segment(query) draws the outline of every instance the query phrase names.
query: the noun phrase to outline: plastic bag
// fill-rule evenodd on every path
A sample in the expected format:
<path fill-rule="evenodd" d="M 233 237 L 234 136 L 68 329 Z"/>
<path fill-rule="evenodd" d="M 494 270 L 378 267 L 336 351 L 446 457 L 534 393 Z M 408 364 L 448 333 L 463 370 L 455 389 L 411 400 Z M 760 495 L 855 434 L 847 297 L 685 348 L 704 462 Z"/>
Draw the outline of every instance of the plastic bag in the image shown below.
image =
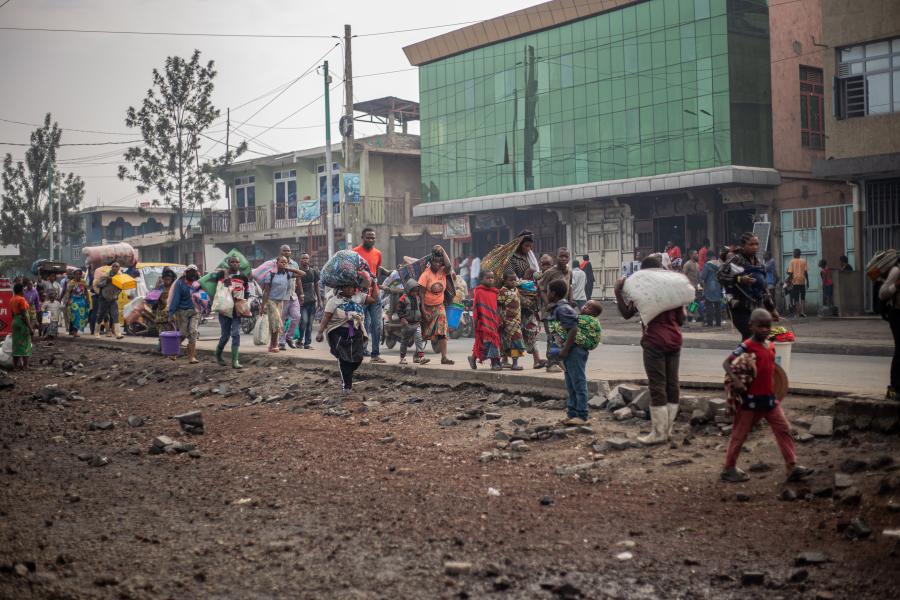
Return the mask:
<path fill-rule="evenodd" d="M 693 301 L 695 297 L 695 291 L 686 276 L 680 273 L 661 269 L 642 269 L 634 274 L 625 281 L 623 292 L 626 298 L 634 303 L 644 324 L 648 324 L 659 315 L 665 311 L 685 306 Z"/>
<path fill-rule="evenodd" d="M 7 336 L 0 347 L 0 368 L 8 369 L 12 369 L 14 364 L 12 353 L 12 336 Z"/>
<path fill-rule="evenodd" d="M 320 273 L 321 282 L 326 286 L 334 288 L 339 288 L 349 286 L 355 286 L 359 284 L 359 270 L 368 269 L 367 264 L 358 253 L 351 250 L 341 250 L 334 254 L 323 267 Z"/>
<path fill-rule="evenodd" d="M 234 300 L 234 312 L 235 316 L 240 317 L 252 317 L 252 311 L 249 302 L 244 299 Z"/>
<path fill-rule="evenodd" d="M 268 315 L 263 312 L 259 317 L 254 328 L 253 337 L 254 346 L 255 345 L 259 346 L 267 344 L 270 340 L 268 317 Z"/>
<path fill-rule="evenodd" d="M 216 288 L 211 309 L 212 312 L 220 313 L 226 316 L 232 316 L 234 309 L 234 300 L 229 288 L 225 286 L 223 282 L 219 281 Z"/>

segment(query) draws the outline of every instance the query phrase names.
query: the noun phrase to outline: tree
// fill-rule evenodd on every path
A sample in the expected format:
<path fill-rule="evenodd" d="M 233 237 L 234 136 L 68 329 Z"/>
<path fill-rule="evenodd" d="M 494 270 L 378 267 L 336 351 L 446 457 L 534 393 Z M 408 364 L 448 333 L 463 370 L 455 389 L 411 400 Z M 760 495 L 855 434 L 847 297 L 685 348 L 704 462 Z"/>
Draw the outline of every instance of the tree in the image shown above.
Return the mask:
<path fill-rule="evenodd" d="M 126 113 L 125 125 L 131 128 L 139 128 L 143 139 L 143 145 L 128 148 L 124 156 L 125 160 L 131 166 L 119 165 L 118 175 L 120 179 L 135 181 L 138 193 L 145 194 L 155 190 L 163 203 L 175 209 L 179 233 L 179 255 L 184 258 L 186 232 L 184 214 L 188 211 L 198 209 L 206 202 L 215 202 L 218 194 L 216 175 L 220 167 L 232 161 L 246 150 L 246 143 L 216 158 L 204 161 L 200 155 L 203 134 L 220 115 L 220 111 L 212 105 L 213 81 L 217 74 L 212 60 L 202 66 L 199 50 L 195 50 L 189 60 L 176 56 L 167 57 L 163 73 L 155 68 L 152 73 L 153 85 L 148 91 L 139 110 L 129 107 Z"/>
<path fill-rule="evenodd" d="M 17 244 L 20 248 L 20 266 L 27 266 L 39 257 L 45 257 L 49 246 L 49 226 L 51 219 L 48 195 L 51 169 L 53 173 L 53 220 L 57 214 L 56 202 L 61 202 L 63 224 L 56 230 L 71 236 L 79 234 L 80 226 L 77 214 L 84 196 L 84 183 L 81 178 L 70 173 L 66 174 L 56 171 L 56 154 L 63 131 L 47 112 L 42 126 L 32 132 L 24 161 L 14 161 L 11 154 L 6 154 L 3 163 L 2 181 L 3 185 L 2 204 L 0 208 L 0 240 L 4 244 Z"/>

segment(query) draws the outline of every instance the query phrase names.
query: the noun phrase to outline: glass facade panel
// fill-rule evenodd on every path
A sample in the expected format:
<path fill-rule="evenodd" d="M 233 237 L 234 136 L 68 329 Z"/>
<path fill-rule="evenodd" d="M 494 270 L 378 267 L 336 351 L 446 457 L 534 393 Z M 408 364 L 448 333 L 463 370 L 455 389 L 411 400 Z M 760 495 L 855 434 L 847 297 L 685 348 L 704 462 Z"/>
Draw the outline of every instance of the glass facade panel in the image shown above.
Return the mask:
<path fill-rule="evenodd" d="M 423 191 L 428 202 L 612 179 L 652 175 L 731 164 L 771 166 L 771 130 L 759 112 L 770 95 L 766 0 L 744 0 L 736 4 L 720 0 L 650 0 L 644 2 L 423 65 L 420 70 L 421 137 Z M 763 56 L 747 59 L 759 51 L 750 41 L 762 32 Z M 752 133 L 748 140 L 737 140 L 735 125 Z M 747 98 L 736 94 L 736 87 L 747 91 Z M 765 148 L 741 148 L 748 144 Z"/>

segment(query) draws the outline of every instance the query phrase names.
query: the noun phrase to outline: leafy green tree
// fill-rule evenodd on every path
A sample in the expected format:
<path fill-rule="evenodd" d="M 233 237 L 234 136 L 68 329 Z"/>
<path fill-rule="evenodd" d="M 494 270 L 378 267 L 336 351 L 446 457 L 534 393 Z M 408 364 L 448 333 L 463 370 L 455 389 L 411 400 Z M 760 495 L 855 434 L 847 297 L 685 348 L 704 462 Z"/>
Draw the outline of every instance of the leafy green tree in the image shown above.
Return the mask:
<path fill-rule="evenodd" d="M 3 190 L 0 208 L 0 241 L 4 244 L 17 244 L 20 249 L 20 260 L 14 261 L 18 267 L 29 266 L 35 259 L 48 256 L 49 244 L 49 225 L 51 221 L 48 193 L 52 166 L 53 178 L 54 220 L 58 213 L 57 202 L 61 202 L 63 226 L 56 229 L 64 235 L 74 236 L 80 234 L 80 222 L 77 214 L 84 196 L 84 181 L 78 176 L 58 172 L 55 167 L 57 151 L 63 131 L 52 119 L 51 114 L 47 112 L 42 126 L 31 133 L 29 148 L 25 151 L 25 161 L 14 161 L 12 155 L 7 153 L 3 161 L 2 178 Z"/>
<path fill-rule="evenodd" d="M 204 133 L 221 114 L 212 103 L 213 81 L 217 74 L 213 60 L 201 65 L 200 51 L 196 49 L 189 60 L 176 56 L 167 57 L 162 72 L 155 68 L 152 73 L 153 83 L 139 109 L 128 107 L 125 123 L 129 128 L 139 128 L 143 139 L 143 145 L 129 147 L 124 156 L 127 165 L 119 165 L 118 175 L 120 179 L 134 181 L 139 194 L 157 192 L 161 198 L 153 201 L 175 208 L 179 233 L 179 254 L 183 261 L 185 254 L 184 242 L 186 235 L 184 213 L 202 208 L 204 203 L 217 201 L 218 195 L 217 171 L 221 166 L 231 162 L 246 150 L 246 142 L 213 160 L 205 160 L 199 155 Z"/>

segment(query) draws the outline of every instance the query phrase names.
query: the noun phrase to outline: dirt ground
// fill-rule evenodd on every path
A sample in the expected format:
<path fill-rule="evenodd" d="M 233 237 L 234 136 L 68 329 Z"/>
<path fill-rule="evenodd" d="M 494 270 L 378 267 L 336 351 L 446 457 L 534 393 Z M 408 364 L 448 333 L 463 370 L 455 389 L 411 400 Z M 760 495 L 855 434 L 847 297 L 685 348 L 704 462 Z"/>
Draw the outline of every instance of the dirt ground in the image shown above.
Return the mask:
<path fill-rule="evenodd" d="M 562 411 L 543 408 L 556 403 L 522 392 L 525 399 L 470 386 L 368 379 L 347 399 L 337 393 L 337 376 L 264 357 L 240 372 L 206 363 L 194 368 L 144 352 L 94 348 L 64 341 L 40 346 L 30 373 L 14 373 L 15 388 L 0 390 L 0 598 L 482 598 L 894 598 L 900 582 L 900 546 L 882 531 L 900 528 L 899 492 L 900 438 L 865 433 L 798 444 L 799 459 L 818 473 L 806 482 L 784 485 L 781 460 L 770 434 L 764 427 L 753 433 L 739 466 L 767 463 L 747 484 L 729 485 L 718 480 L 727 437 L 678 421 L 674 447 L 612 449 L 606 439 L 636 436 L 647 421 L 615 422 L 609 413 L 595 410 L 591 432 L 558 431 Z M 843 462 L 850 457 L 870 463 L 848 477 L 861 492 L 860 503 L 828 497 Z M 805 397 L 786 399 L 786 411 L 794 423 L 809 419 L 829 401 Z M 197 447 L 191 452 L 148 453 L 159 434 Z M 201 410 L 205 433 L 191 436 L 172 415 Z M 780 498 L 786 487 L 799 497 L 792 502 Z M 130 426 L 128 416 L 142 417 L 143 425 Z M 860 517 L 873 533 L 858 533 Z"/>

